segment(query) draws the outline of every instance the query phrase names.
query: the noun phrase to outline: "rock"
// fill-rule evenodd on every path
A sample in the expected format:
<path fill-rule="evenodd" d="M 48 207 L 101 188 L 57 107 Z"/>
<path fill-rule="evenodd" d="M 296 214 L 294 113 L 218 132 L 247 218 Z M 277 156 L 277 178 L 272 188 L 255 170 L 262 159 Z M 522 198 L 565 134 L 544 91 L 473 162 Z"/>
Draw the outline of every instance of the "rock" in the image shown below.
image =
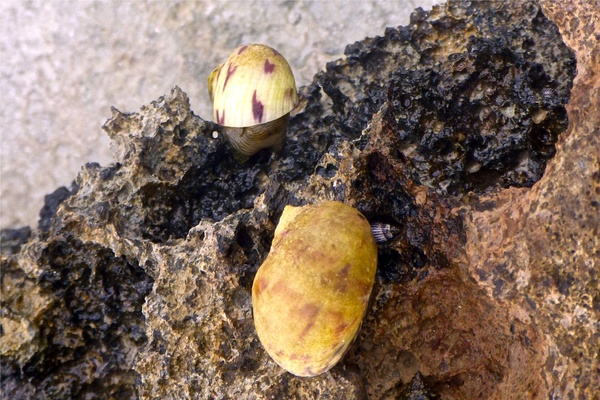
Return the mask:
<path fill-rule="evenodd" d="M 21 227 L 23 228 L 11 229 L 5 229 L 0 232 L 0 249 L 2 254 L 13 255 L 19 252 L 22 245 L 28 241 L 31 235 L 31 228 L 27 227 Z"/>
<path fill-rule="evenodd" d="M 28 234 L 3 233 L 3 237 L 20 237 L 2 253 L 2 396 L 9 398 L 337 398 L 341 399 L 442 398 L 592 398 L 600 386 L 598 379 L 598 289 L 600 174 L 598 44 L 588 39 L 600 31 L 591 6 L 582 0 L 574 3 L 451 2 L 427 13 L 417 9 L 409 25 L 348 46 L 346 58 L 330 64 L 301 92 L 303 108 L 291 118 L 287 143 L 281 154 L 261 151 L 244 164 L 237 161 L 215 126 L 192 113 L 186 94 L 179 87 L 135 113 L 114 112 L 104 128 L 113 142 L 114 165 L 85 164 L 72 189 L 57 190 L 48 200 L 39 228 Z M 379 246 L 379 267 L 371 305 L 358 336 L 343 360 L 329 373 L 310 379 L 291 376 L 273 362 L 259 343 L 252 320 L 251 289 L 255 273 L 268 253 L 275 228 L 285 205 L 303 205 L 334 199 L 355 207 L 372 222 L 391 224 L 397 234 Z"/>
<path fill-rule="evenodd" d="M 418 371 L 406 386 L 401 393 L 399 398 L 403 400 L 433 400 L 438 398 L 438 396 L 429 392 L 429 390 L 423 381 L 423 377 Z"/>

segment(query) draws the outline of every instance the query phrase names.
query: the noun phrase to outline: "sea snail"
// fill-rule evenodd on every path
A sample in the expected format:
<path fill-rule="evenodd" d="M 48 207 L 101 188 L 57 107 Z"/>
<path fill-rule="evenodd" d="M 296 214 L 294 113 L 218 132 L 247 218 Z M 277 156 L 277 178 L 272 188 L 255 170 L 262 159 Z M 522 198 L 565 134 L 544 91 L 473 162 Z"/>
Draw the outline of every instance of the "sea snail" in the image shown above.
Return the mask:
<path fill-rule="evenodd" d="M 371 228 L 375 239 L 378 244 L 382 244 L 391 240 L 399 234 L 399 229 L 389 224 L 379 222 L 371 223 Z"/>
<path fill-rule="evenodd" d="M 252 300 L 255 326 L 259 339 L 268 353 L 277 364 L 294 375 L 309 377 L 318 375 L 332 368 L 342 357 L 357 334 L 366 310 L 374 283 L 377 261 L 377 247 L 369 223 L 359 211 L 342 203 L 333 201 L 299 207 L 286 206 L 276 229 L 270 252 L 255 276 L 252 291 Z"/>
<path fill-rule="evenodd" d="M 213 106 L 213 117 L 218 124 L 223 126 L 223 134 L 236 151 L 245 156 L 250 156 L 262 149 L 271 147 L 279 151 L 283 146 L 290 113 L 298 103 L 298 96 L 292 71 L 288 63 L 280 53 L 270 47 L 259 44 L 251 44 L 236 48 L 226 61 L 213 70 L 208 79 L 208 90 Z"/>

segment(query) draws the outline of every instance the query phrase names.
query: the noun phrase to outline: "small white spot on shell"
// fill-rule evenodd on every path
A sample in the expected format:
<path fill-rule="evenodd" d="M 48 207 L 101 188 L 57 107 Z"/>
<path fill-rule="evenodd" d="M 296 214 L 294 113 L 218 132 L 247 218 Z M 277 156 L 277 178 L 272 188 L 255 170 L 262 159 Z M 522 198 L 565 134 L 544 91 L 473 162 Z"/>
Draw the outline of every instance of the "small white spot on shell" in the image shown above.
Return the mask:
<path fill-rule="evenodd" d="M 216 131 L 213 131 L 212 133 L 212 137 L 215 139 L 217 139 L 219 135 L 220 134 Z"/>

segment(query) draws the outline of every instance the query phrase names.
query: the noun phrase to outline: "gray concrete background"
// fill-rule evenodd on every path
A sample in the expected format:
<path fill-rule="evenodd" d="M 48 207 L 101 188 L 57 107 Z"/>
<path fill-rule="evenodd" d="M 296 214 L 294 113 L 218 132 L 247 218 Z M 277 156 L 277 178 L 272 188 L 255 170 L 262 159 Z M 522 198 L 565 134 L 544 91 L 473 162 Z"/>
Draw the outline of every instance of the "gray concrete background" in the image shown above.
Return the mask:
<path fill-rule="evenodd" d="M 0 227 L 36 226 L 44 195 L 50 193 L 60 186 L 69 186 L 83 164 L 94 161 L 106 166 L 112 162 L 108 138 L 100 128 L 109 117 L 111 105 L 125 112 L 133 112 L 178 85 L 189 95 L 192 109 L 203 118 L 210 119 L 212 114 L 206 89 L 206 77 L 211 70 L 226 58 L 231 50 L 244 43 L 265 43 L 277 49 L 290 61 L 299 86 L 306 85 L 327 62 L 341 57 L 346 45 L 367 37 L 382 35 L 387 26 L 407 25 L 412 10 L 420 6 L 427 10 L 442 0 L 344 1 L 293 2 L 289 1 L 43 1 L 3 0 L 0 4 L 0 102 L 1 165 L 0 176 Z"/>

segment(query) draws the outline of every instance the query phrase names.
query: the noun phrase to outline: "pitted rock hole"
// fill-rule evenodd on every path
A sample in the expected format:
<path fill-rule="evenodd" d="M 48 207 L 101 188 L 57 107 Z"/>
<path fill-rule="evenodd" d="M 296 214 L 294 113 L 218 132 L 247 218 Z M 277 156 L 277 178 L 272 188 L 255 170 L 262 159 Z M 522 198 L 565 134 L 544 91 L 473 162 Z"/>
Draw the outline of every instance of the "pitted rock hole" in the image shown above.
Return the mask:
<path fill-rule="evenodd" d="M 414 279 L 418 273 L 420 277 L 424 274 L 428 274 L 428 269 L 423 269 L 427 264 L 434 268 L 433 261 L 429 261 L 421 249 L 414 247 L 401 251 L 391 248 L 381 248 L 381 245 L 378 252 L 378 262 L 377 277 L 379 282 L 384 283 L 399 283 Z"/>
<path fill-rule="evenodd" d="M 531 32 L 507 31 L 505 36 L 470 38 L 465 52 L 452 54 L 435 64 L 432 60 L 428 66 L 416 71 L 400 68 L 393 72 L 388 94 L 389 109 L 385 117 L 391 129 L 397 133 L 402 151 L 415 168 L 415 178 L 422 184 L 435 187 L 443 193 L 462 195 L 470 191 L 483 192 L 494 187 L 530 187 L 542 177 L 547 161 L 553 157 L 558 136 L 566 129 L 568 123 L 565 105 L 569 100 L 576 67 L 574 55 L 562 41 L 550 38 L 558 36 L 555 26 L 541 14 L 532 21 L 535 28 Z M 543 65 L 537 61 L 538 53 L 546 52 L 551 48 L 555 55 L 546 57 Z M 539 32 L 554 32 L 556 36 L 539 34 Z"/>
<path fill-rule="evenodd" d="M 247 291 L 251 292 L 254 277 L 258 268 L 264 261 L 269 251 L 273 238 L 273 231 L 266 229 L 259 230 L 245 226 L 241 226 L 236 234 L 235 240 L 231 245 L 227 253 L 227 257 L 231 260 L 231 264 L 240 271 L 238 283 Z"/>
<path fill-rule="evenodd" d="M 204 166 L 212 169 L 190 169 L 180 181 L 175 185 L 164 183 L 149 184 L 143 187 L 140 191 L 141 200 L 147 213 L 144 220 L 143 237 L 156 242 L 163 242 L 170 239 L 183 238 L 192 227 L 196 225 L 204 218 L 214 221 L 219 221 L 238 210 L 252 208 L 254 200 L 259 191 L 257 177 L 259 170 L 259 165 L 226 165 L 216 162 L 212 165 L 208 164 Z"/>

